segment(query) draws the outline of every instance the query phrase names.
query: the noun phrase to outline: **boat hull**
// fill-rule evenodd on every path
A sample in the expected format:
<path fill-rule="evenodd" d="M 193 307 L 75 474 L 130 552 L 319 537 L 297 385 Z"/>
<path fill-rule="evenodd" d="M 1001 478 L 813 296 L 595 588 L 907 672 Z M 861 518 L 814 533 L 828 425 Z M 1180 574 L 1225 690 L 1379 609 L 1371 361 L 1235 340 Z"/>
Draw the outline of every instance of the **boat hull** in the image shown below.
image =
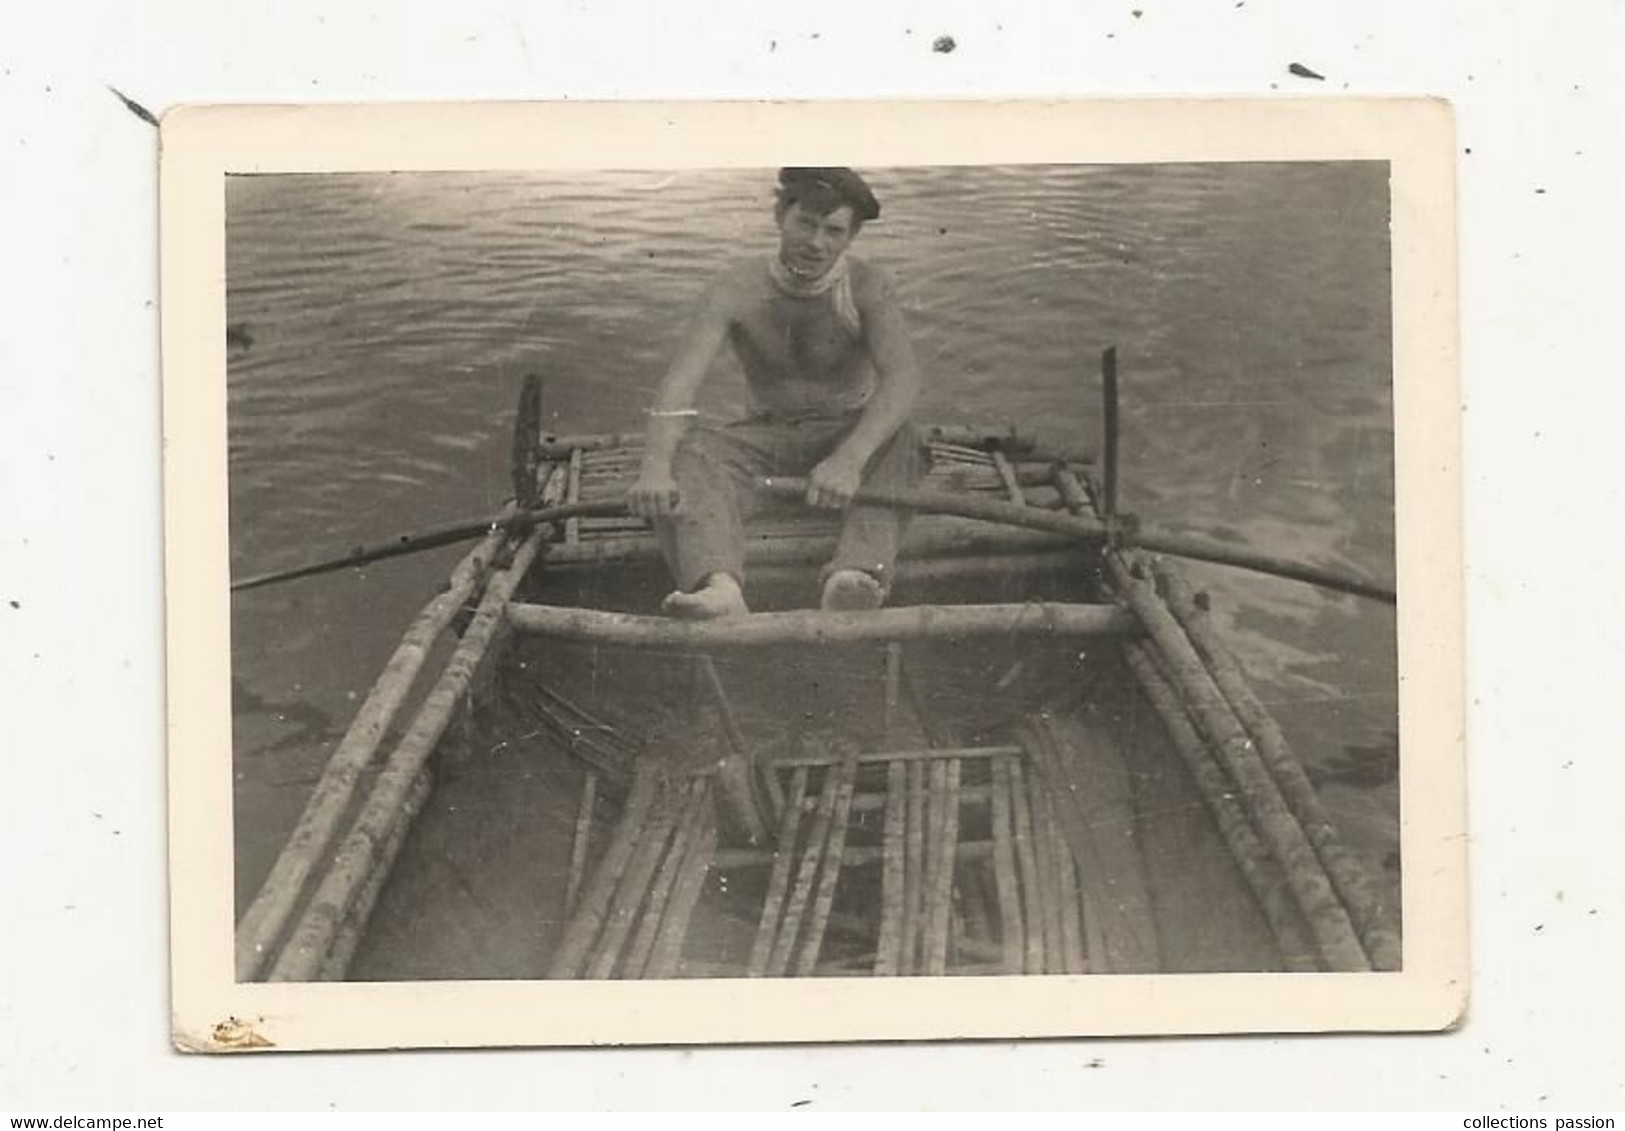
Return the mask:
<path fill-rule="evenodd" d="M 751 520 L 746 590 L 756 616 L 697 628 L 651 618 L 669 583 L 643 523 L 626 517 L 574 517 L 543 528 L 488 535 L 412 629 L 346 738 L 266 886 L 238 927 L 239 978 L 403 980 L 1048 974 L 1391 969 L 1398 965 L 1397 928 L 1341 849 L 1280 732 L 1244 686 L 1171 567 L 1118 543 L 1077 464 L 1005 451 L 1015 433 L 954 431 L 934 438 L 927 486 L 936 498 L 966 498 L 964 513 L 923 513 L 913 519 L 888 610 L 872 615 L 809 613 L 836 527 L 827 513 L 780 505 Z M 623 493 L 640 455 L 623 437 L 530 445 L 522 462 L 539 504 L 612 501 Z M 992 522 L 1009 503 L 1038 518 L 1022 530 Z M 428 636 L 453 630 L 429 660 Z M 1087 522 L 1043 519 L 1056 510 Z"/>

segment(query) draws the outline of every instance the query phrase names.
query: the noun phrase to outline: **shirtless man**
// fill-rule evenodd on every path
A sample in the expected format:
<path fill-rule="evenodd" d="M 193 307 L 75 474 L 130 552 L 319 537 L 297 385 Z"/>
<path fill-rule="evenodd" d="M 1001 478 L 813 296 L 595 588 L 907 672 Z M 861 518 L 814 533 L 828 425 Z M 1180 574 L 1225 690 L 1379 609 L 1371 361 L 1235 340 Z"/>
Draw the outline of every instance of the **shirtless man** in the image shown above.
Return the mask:
<path fill-rule="evenodd" d="M 767 475 L 806 475 L 808 504 L 847 511 L 836 551 L 823 573 L 822 606 L 827 609 L 872 609 L 881 605 L 889 592 L 905 516 L 885 508 L 850 504 L 861 484 L 890 490 L 918 484 L 921 446 L 906 419 L 920 388 L 919 373 L 889 278 L 878 268 L 847 253 L 863 224 L 878 217 L 881 207 L 861 177 L 846 167 L 781 169 L 775 211 L 780 243 L 775 254 L 731 262 L 710 285 L 659 390 L 650 417 L 641 473 L 627 495 L 632 511 L 651 519 L 678 587 L 662 606 L 673 616 L 706 618 L 745 614 L 743 521 L 756 503 L 748 482 Z M 722 428 L 689 427 L 696 393 L 726 341 L 741 360 L 753 404 L 750 416 Z"/>

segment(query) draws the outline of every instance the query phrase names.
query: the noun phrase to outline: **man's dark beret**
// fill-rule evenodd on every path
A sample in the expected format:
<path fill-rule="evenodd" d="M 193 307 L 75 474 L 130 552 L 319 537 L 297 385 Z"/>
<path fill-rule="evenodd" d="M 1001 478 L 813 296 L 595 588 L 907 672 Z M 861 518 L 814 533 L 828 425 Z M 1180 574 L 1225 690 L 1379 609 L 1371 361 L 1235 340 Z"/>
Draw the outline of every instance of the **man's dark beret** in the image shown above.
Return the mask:
<path fill-rule="evenodd" d="M 843 167 L 829 168 L 787 167 L 780 170 L 779 181 L 783 188 L 793 190 L 817 186 L 832 192 L 851 206 L 857 220 L 872 221 L 880 216 L 881 206 L 865 181 L 852 169 Z"/>

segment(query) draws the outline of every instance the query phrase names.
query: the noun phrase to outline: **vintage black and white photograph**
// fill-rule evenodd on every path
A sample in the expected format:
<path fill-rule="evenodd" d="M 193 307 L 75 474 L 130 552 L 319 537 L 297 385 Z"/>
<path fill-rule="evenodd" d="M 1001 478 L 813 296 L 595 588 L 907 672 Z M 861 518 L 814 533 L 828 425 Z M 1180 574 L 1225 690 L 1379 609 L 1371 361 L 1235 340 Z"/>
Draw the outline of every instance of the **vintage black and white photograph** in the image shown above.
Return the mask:
<path fill-rule="evenodd" d="M 1060 159 L 871 159 L 821 135 L 817 146 L 753 142 L 764 161 L 633 162 L 624 147 L 558 164 L 221 169 L 219 311 L 229 603 L 229 834 L 233 984 L 697 983 L 721 1010 L 749 983 L 823 978 L 830 1012 L 857 980 L 1069 987 L 1151 976 L 1165 994 L 1202 975 L 1266 975 L 1283 1002 L 1315 975 L 1405 975 L 1421 944 L 1454 953 L 1456 938 L 1413 939 L 1407 764 L 1428 754 L 1401 715 L 1403 586 L 1396 501 L 1397 172 L 1380 154 Z M 264 1019 L 232 1018 L 251 1045 Z"/>

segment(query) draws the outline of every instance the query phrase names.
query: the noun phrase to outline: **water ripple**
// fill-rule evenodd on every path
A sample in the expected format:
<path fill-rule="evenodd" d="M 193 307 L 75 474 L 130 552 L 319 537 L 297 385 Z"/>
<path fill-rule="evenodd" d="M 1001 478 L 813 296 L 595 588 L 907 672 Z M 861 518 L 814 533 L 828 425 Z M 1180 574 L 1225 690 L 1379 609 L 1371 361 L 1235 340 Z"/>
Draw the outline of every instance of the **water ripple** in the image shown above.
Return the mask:
<path fill-rule="evenodd" d="M 1099 430 L 1097 359 L 1105 345 L 1120 346 L 1124 397 L 1124 503 L 1154 522 L 1231 537 L 1295 556 L 1391 576 L 1393 547 L 1386 169 L 1377 165 L 1218 165 L 874 170 L 872 180 L 886 210 L 857 246 L 895 275 L 927 381 L 921 412 L 964 418 L 1024 418 L 1060 444 L 1092 443 Z M 483 511 L 506 490 L 506 423 L 522 374 L 543 373 L 547 419 L 568 430 L 619 430 L 634 424 L 666 365 L 700 285 L 729 256 L 772 245 L 772 170 L 630 171 L 585 173 L 413 174 L 233 177 L 228 185 L 228 322 L 244 326 L 251 341 L 229 368 L 231 544 L 234 569 L 261 570 L 418 525 Z M 1392 624 L 1330 661 L 1324 633 L 1363 633 L 1367 611 L 1298 587 L 1219 572 L 1211 580 L 1238 611 L 1228 621 L 1256 675 L 1283 693 L 1323 694 L 1337 672 L 1392 671 Z M 271 640 L 294 600 L 340 600 L 314 583 L 298 596 L 270 594 L 241 603 L 237 631 L 248 640 Z M 1393 724 L 1380 707 L 1346 716 L 1349 741 L 1379 742 Z M 247 679 L 278 680 L 291 655 L 249 647 Z M 739 399 L 739 374 L 723 363 L 705 401 L 714 410 Z M 368 656 L 386 650 L 401 622 L 383 616 L 366 624 Z M 428 566 L 399 572 L 402 607 L 421 589 Z"/>

